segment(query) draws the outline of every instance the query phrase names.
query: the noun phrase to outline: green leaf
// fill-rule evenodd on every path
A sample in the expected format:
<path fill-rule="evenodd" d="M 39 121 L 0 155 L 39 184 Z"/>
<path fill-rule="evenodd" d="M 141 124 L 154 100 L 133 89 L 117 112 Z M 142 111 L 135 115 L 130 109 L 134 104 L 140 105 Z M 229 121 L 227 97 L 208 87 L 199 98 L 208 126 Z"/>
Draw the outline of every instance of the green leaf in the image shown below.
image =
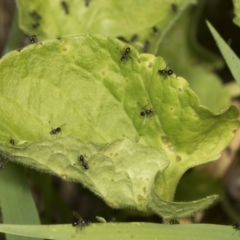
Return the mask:
<path fill-rule="evenodd" d="M 228 45 L 221 37 L 214 28 L 208 21 L 207 24 L 218 46 L 229 68 L 231 72 L 240 87 L 240 73 L 239 69 L 240 61 L 236 54 L 234 53 Z"/>
<path fill-rule="evenodd" d="M 85 1 L 74 1 L 68 2 L 69 14 L 66 14 L 62 6 L 60 1 L 46 1 L 32 0 L 30 1 L 22 0 L 17 1 L 20 13 L 20 28 L 29 33 L 33 32 L 39 34 L 41 39 L 53 38 L 64 35 L 70 35 L 82 33 L 98 33 L 107 36 L 115 36 L 133 34 L 153 26 L 159 21 L 167 23 L 172 19 L 175 14 L 172 10 L 172 1 L 149 0 L 147 3 L 139 0 L 132 1 L 124 0 L 120 1 L 110 0 L 106 0 L 90 1 L 89 7 L 85 7 Z M 197 2 L 194 0 L 175 0 L 174 3 L 180 7 L 183 5 Z M 36 17 L 31 16 L 30 12 L 34 10 L 41 16 L 41 20 L 36 20 Z M 36 28 L 32 28 L 32 24 L 37 23 L 41 24 Z"/>
<path fill-rule="evenodd" d="M 167 167 L 169 163 L 164 154 L 151 147 L 135 143 L 127 139 L 120 140 L 104 146 L 100 146 L 92 143 L 84 143 L 76 138 L 69 137 L 60 138 L 42 141 L 28 146 L 24 148 L 17 148 L 5 147 L 5 151 L 11 154 L 5 157 L 10 159 L 46 172 L 54 173 L 66 180 L 71 180 L 81 182 L 99 196 L 101 196 L 111 207 L 116 208 L 133 207 L 143 211 L 147 211 L 148 194 L 152 185 L 153 179 L 157 172 L 162 173 Z M 80 154 L 86 158 L 89 169 L 87 170 L 82 166 L 79 160 Z"/>
<path fill-rule="evenodd" d="M 155 189 L 156 189 L 154 185 L 152 189 L 151 189 L 149 205 L 153 211 L 159 215 L 164 217 L 166 219 L 176 219 L 188 217 L 192 215 L 194 215 L 198 212 L 207 208 L 211 205 L 217 200 L 218 196 L 216 195 L 211 196 L 200 200 L 189 202 L 176 202 L 164 201 L 158 194 Z M 156 178 L 155 184 L 157 184 L 157 179 L 162 176 L 156 176 L 155 180 Z"/>
<path fill-rule="evenodd" d="M 238 233 L 236 233 L 232 226 L 215 225 L 205 224 L 186 224 L 168 225 L 148 223 L 104 223 L 92 224 L 80 230 L 78 230 L 70 225 L 25 225 L 26 226 L 18 225 L 12 225 L 0 224 L 0 232 L 3 232 L 25 236 L 41 237 L 46 239 L 69 240 L 77 237 L 80 239 L 84 237 L 84 240 L 103 239 L 107 240 L 118 239 L 130 240 L 133 239 L 159 239 L 159 235 L 163 239 L 174 240 L 178 239 L 191 240 L 193 239 L 198 240 L 207 240 L 230 239 L 239 239 Z"/>
<path fill-rule="evenodd" d="M 239 126 L 237 109 L 232 107 L 220 114 L 215 114 L 208 109 L 200 105 L 198 99 L 185 80 L 174 75 L 164 76 L 158 74 L 158 69 L 163 69 L 166 65 L 162 59 L 149 54 L 139 54 L 133 47 L 124 60 L 120 60 L 127 46 L 113 38 L 107 38 L 96 35 L 73 36 L 32 45 L 20 51 L 15 51 L 5 56 L 0 62 L 0 109 L 1 113 L 0 138 L 1 155 L 7 158 L 43 171 L 49 171 L 60 176 L 65 179 L 78 181 L 103 198 L 111 206 L 117 208 L 131 207 L 144 211 L 150 211 L 148 199 L 155 178 L 154 190 L 161 199 L 168 201 L 172 201 L 177 184 L 183 173 L 190 168 L 217 159 L 220 153 L 224 149 L 234 136 L 234 132 Z M 85 169 L 78 160 L 82 154 L 89 165 L 89 169 Z M 55 129 L 61 126 L 61 133 L 50 136 L 51 126 Z M 10 147 L 8 143 L 11 136 L 15 139 L 16 145 Z M 153 114 L 142 116 L 140 112 L 147 113 L 146 109 L 152 109 Z M 145 109 L 141 107 L 146 105 Z"/>

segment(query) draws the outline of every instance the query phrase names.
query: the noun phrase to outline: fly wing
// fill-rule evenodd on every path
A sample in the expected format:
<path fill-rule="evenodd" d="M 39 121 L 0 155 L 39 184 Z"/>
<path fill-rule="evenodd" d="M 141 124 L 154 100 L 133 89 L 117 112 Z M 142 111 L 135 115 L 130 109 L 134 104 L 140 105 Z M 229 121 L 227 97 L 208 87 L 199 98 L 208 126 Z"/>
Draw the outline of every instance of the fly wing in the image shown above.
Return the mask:
<path fill-rule="evenodd" d="M 73 209 L 73 214 L 78 220 L 79 221 L 83 220 L 79 213 L 74 210 Z"/>

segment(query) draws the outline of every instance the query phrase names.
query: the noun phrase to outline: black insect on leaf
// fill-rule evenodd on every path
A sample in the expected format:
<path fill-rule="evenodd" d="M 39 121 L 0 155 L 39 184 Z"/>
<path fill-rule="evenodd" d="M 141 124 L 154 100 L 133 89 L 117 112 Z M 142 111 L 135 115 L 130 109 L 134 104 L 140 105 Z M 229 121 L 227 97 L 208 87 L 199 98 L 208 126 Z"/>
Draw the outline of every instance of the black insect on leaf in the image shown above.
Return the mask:
<path fill-rule="evenodd" d="M 91 224 L 92 223 L 88 220 L 86 220 L 82 219 L 82 218 L 79 213 L 73 210 L 73 214 L 74 216 L 77 220 L 78 221 L 74 221 L 72 224 L 73 227 L 76 227 L 80 229 L 81 231 L 82 229 L 82 228 L 87 226 Z"/>

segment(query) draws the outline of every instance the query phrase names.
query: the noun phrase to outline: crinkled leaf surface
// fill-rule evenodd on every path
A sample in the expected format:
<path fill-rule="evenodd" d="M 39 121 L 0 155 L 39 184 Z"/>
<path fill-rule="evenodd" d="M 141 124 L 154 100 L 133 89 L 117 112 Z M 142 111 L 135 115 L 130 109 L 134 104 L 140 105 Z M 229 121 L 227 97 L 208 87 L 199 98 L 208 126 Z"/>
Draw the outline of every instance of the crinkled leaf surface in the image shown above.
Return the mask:
<path fill-rule="evenodd" d="M 103 223 L 93 224 L 83 229 L 78 231 L 69 224 L 61 225 L 14 225 L 0 224 L 0 232 L 4 232 L 24 236 L 40 237 L 46 239 L 66 240 L 73 239 L 96 240 L 94 239 L 116 240 L 126 240 L 137 239 L 141 240 L 150 239 L 161 239 L 174 240 L 178 239 L 191 240 L 202 240 L 233 239 L 240 239 L 237 233 L 234 234 L 234 229 L 230 226 L 207 224 L 183 224 L 169 225 L 137 222 L 135 223 Z"/>
<path fill-rule="evenodd" d="M 115 36 L 133 34 L 153 26 L 158 22 L 162 22 L 164 26 L 168 25 L 174 14 L 171 5 L 173 2 L 169 0 L 150 0 L 146 2 L 139 0 L 132 1 L 124 0 L 120 1 L 110 0 L 106 0 L 90 1 L 89 6 L 85 7 L 85 1 L 74 0 L 70 1 L 64 1 L 68 3 L 69 14 L 66 14 L 61 4 L 60 0 L 53 1 L 49 0 L 42 1 L 38 0 L 17 0 L 20 12 L 20 27 L 25 31 L 29 33 L 35 33 L 40 35 L 41 39 L 53 38 L 58 36 L 85 33 L 98 33 L 107 36 Z M 184 5 L 196 2 L 195 0 L 175 0 L 174 2 L 179 8 Z M 41 16 L 41 20 L 37 20 L 29 14 L 31 11 L 35 10 Z M 37 23 L 41 24 L 36 28 L 32 28 L 32 24 Z"/>
<path fill-rule="evenodd" d="M 228 106 L 230 98 L 228 93 L 223 87 L 219 78 L 212 72 L 217 68 L 221 67 L 223 63 L 220 59 L 199 45 L 196 39 L 199 19 L 207 2 L 204 0 L 199 3 L 197 8 L 192 8 L 190 4 L 185 4 L 178 7 L 178 12 L 174 13 L 171 19 L 168 19 L 168 22 L 159 21 L 155 26 L 155 32 L 150 28 L 138 33 L 138 37 L 136 41 L 132 43 L 140 52 L 147 52 L 162 56 L 170 64 L 170 68 L 178 75 L 183 76 L 187 79 L 191 87 L 197 94 L 202 104 L 210 108 L 215 111 L 218 111 Z M 131 39 L 131 36 L 127 36 L 126 39 Z"/>
<path fill-rule="evenodd" d="M 148 196 L 156 173 L 162 173 L 167 167 L 169 162 L 166 158 L 165 154 L 158 151 L 154 147 L 149 147 L 134 143 L 127 139 L 114 142 L 110 144 L 101 147 L 91 143 L 85 143 L 73 137 L 64 137 L 53 140 L 47 140 L 30 145 L 24 149 L 13 148 L 9 149 L 11 155 L 5 157 L 21 163 L 35 167 L 40 170 L 54 173 L 67 180 L 79 181 L 90 188 L 95 193 L 103 198 L 113 208 L 120 208 L 137 206 L 139 210 L 146 211 L 148 206 Z M 80 164 L 79 159 L 80 154 L 84 156 L 88 162 L 89 169 L 87 170 Z"/>
<path fill-rule="evenodd" d="M 128 47 L 115 39 L 92 35 L 84 35 L 43 42 L 30 46 L 20 51 L 15 51 L 5 56 L 0 63 L 0 102 L 1 120 L 0 129 L 1 155 L 6 158 L 45 171 L 49 171 L 66 179 L 79 181 L 103 198 L 110 205 L 114 207 L 132 207 L 142 210 L 149 210 L 150 193 L 154 188 L 159 200 L 172 201 L 177 183 L 184 172 L 189 168 L 216 159 L 221 151 L 230 141 L 239 125 L 237 120 L 238 112 L 234 106 L 221 114 L 215 114 L 206 108 L 200 105 L 198 99 L 185 80 L 174 75 L 167 77 L 158 75 L 158 69 L 162 69 L 166 66 L 162 59 L 149 54 L 140 54 L 132 47 L 128 57 L 121 61 L 122 51 Z M 154 113 L 146 117 L 139 115 L 142 110 L 141 105 L 154 109 Z M 89 169 L 85 170 L 78 160 L 78 155 L 83 155 L 89 164 Z M 62 132 L 55 136 L 49 134 L 51 127 L 56 128 L 61 126 Z M 12 147 L 7 144 L 12 136 L 18 145 Z M 196 201 L 194 212 L 203 208 Z"/>

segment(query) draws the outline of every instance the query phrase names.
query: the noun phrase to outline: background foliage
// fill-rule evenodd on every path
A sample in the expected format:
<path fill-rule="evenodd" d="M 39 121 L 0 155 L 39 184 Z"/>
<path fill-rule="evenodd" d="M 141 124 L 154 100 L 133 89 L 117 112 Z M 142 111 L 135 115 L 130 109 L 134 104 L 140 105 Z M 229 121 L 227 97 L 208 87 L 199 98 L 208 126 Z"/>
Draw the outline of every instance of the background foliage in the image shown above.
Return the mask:
<path fill-rule="evenodd" d="M 73 35 L 81 33 L 98 33 L 105 36 L 124 37 L 129 43 L 116 43 L 119 50 L 115 51 L 117 61 L 121 55 L 121 51 L 127 44 L 131 44 L 141 52 L 148 52 L 164 58 L 165 62 L 159 61 L 155 71 L 159 68 L 163 69 L 168 62 L 177 75 L 187 79 L 190 86 L 198 96 L 202 104 L 217 112 L 229 106 L 232 92 L 239 94 L 235 84 L 227 90 L 213 70 L 220 69 L 223 65 L 223 61 L 198 44 L 210 38 L 202 29 L 206 14 L 214 7 L 205 1 L 175 1 L 177 12 L 170 2 L 152 1 L 148 5 L 141 3 L 133 7 L 129 1 L 91 1 L 87 8 L 86 2 L 72 1 L 67 14 L 58 1 L 43 4 L 38 1 L 18 1 L 20 29 L 30 34 L 37 34 L 40 40 L 58 37 L 64 35 Z M 86 190 L 71 183 L 67 183 L 48 175 L 34 172 L 28 169 L 27 173 L 41 217 L 42 223 L 65 222 L 70 222 L 72 217 L 69 208 L 77 209 L 86 218 L 94 218 L 97 214 L 109 218 L 114 214 L 119 221 L 146 221 L 161 222 L 160 218 L 129 210 L 117 211 L 109 209 L 104 203 Z M 225 179 L 227 186 L 230 173 L 231 168 L 235 163 L 237 148 L 230 147 L 230 154 L 221 162 L 226 162 L 227 157 L 233 164 L 224 164 L 222 171 L 215 167 L 214 176 L 209 168 L 202 170 L 190 170 L 181 181 L 176 193 L 176 200 L 194 200 L 216 193 L 220 194 L 222 201 L 214 208 L 223 208 L 222 216 L 234 212 L 228 198 L 225 197 L 221 179 Z M 13 218 L 18 223 L 39 223 L 38 217 L 29 193 L 28 184 L 23 178 L 25 170 L 19 169 L 7 162 L 6 167 L 1 173 L 2 183 L 1 189 L 8 189 L 2 193 L 1 205 L 5 223 L 14 223 Z M 43 124 L 35 120 L 26 125 L 30 115 L 24 117 L 20 109 L 16 112 L 16 106 L 7 100 L 4 104 L 6 112 L 14 113 L 8 119 L 15 119 L 11 128 L 11 132 L 7 131 L 1 135 L 2 151 L 20 155 L 7 144 L 10 138 L 15 138 L 17 143 L 24 141 L 34 141 L 50 131 L 52 122 L 58 126 L 65 123 L 65 121 L 56 122 L 59 118 L 55 113 L 56 120 L 48 116 L 43 117 Z M 21 51 L 26 55 L 22 60 L 17 52 L 7 56 L 9 62 L 15 62 L 13 66 L 19 66 L 17 60 L 25 65 L 27 61 L 32 64 L 32 74 L 41 68 L 41 62 L 49 65 L 55 55 L 49 58 L 49 64 L 46 60 L 53 50 L 50 40 L 44 45 L 45 53 L 38 52 L 43 46 L 32 46 Z M 216 153 L 212 152 L 212 142 L 202 148 L 209 160 L 215 159 L 221 148 L 228 143 L 232 135 L 225 135 L 223 143 L 216 149 Z M 184 167 L 174 182 L 171 193 L 165 194 L 166 199 L 172 199 L 179 177 L 189 168 L 198 164 L 191 164 Z M 11 92 L 11 98 L 24 99 L 20 92 L 15 92 L 4 83 L 1 88 L 3 93 Z M 27 199 L 22 202 L 12 195 L 12 191 L 17 193 L 16 184 L 18 176 L 21 181 L 21 185 L 25 190 L 16 195 Z M 225 1 L 214 1 L 219 3 L 216 12 L 225 9 L 221 15 L 225 17 L 229 4 Z M 232 108 L 222 118 L 222 122 L 228 121 L 231 117 L 236 119 L 237 111 Z M 62 43 L 75 50 L 71 42 L 62 39 L 56 44 L 57 40 L 52 41 L 53 45 L 57 50 Z M 37 9 L 42 18 L 37 20 L 28 13 L 33 9 Z M 202 221 L 217 223 L 216 219 L 207 218 L 209 212 L 203 212 Z M 47 107 L 50 113 L 57 103 L 52 103 L 45 99 Z M 25 87 L 18 88 L 23 92 L 35 94 L 33 90 L 29 91 L 28 86 L 25 81 Z M 14 71 L 11 78 L 7 71 L 2 73 L 2 79 L 15 78 Z M 77 127 L 68 127 L 68 123 L 63 128 L 65 132 L 73 132 Z M 181 132 L 176 134 L 182 125 L 172 129 L 174 135 L 182 137 Z M 83 62 L 88 59 L 89 52 L 78 53 L 83 56 Z M 139 116 L 137 126 L 142 132 L 142 120 Z M 150 55 L 141 60 L 145 63 L 153 60 Z M 236 129 L 237 125 L 233 119 L 231 125 L 232 130 Z M 16 181 L 10 182 L 8 176 L 16 176 Z M 221 125 L 215 135 L 222 135 Z M 232 198 L 234 190 L 226 188 Z M 237 30 L 231 36 L 233 45 Z M 5 60 L 4 70 L 11 65 Z M 130 60 L 138 54 L 134 50 Z M 16 207 L 20 212 L 16 214 L 12 207 Z M 132 74 L 123 67 L 123 73 Z M 14 216 L 24 216 L 24 220 L 18 219 Z M 237 13 L 238 1 L 234 1 L 236 5 L 235 13 Z M 32 28 L 35 23 L 39 23 L 38 28 Z M 138 38 L 133 41 L 133 36 L 138 33 Z M 22 203 L 29 201 L 27 208 Z M 213 112 L 202 109 L 207 112 L 210 116 Z M 50 139 L 53 143 L 59 141 L 56 139 Z M 24 212 L 33 213 L 28 217 Z M 30 74 L 30 78 L 38 80 L 34 76 Z M 143 71 L 143 65 L 137 72 Z M 20 77 L 24 77 L 24 73 L 19 73 Z M 59 115 L 59 106 L 55 110 Z M 210 19 L 215 14 L 208 14 Z M 140 76 L 147 76 L 147 71 Z M 161 120 L 161 112 L 157 112 Z M 2 158 L 10 158 L 3 154 Z M 207 136 L 209 130 L 204 130 Z M 9 40 L 9 44 L 16 45 Z M 4 182 L 9 183 L 7 188 Z M 224 29 L 222 33 L 229 32 Z M 56 73 L 56 68 L 51 70 Z M 32 109 L 37 109 L 33 104 Z M 9 198 L 13 201 L 10 205 Z M 150 206 L 157 211 L 155 206 Z M 186 84 L 180 80 L 180 84 Z M 139 137 L 133 132 L 133 136 Z M 149 141 L 149 138 L 141 143 Z M 207 122 L 206 126 L 211 127 Z M 50 77 L 53 73 L 48 73 Z M 83 121 L 82 116 L 78 116 Z M 212 156 L 208 156 L 211 151 Z M 171 79 L 170 83 L 175 82 Z M 21 118 L 17 119 L 20 114 Z"/>

